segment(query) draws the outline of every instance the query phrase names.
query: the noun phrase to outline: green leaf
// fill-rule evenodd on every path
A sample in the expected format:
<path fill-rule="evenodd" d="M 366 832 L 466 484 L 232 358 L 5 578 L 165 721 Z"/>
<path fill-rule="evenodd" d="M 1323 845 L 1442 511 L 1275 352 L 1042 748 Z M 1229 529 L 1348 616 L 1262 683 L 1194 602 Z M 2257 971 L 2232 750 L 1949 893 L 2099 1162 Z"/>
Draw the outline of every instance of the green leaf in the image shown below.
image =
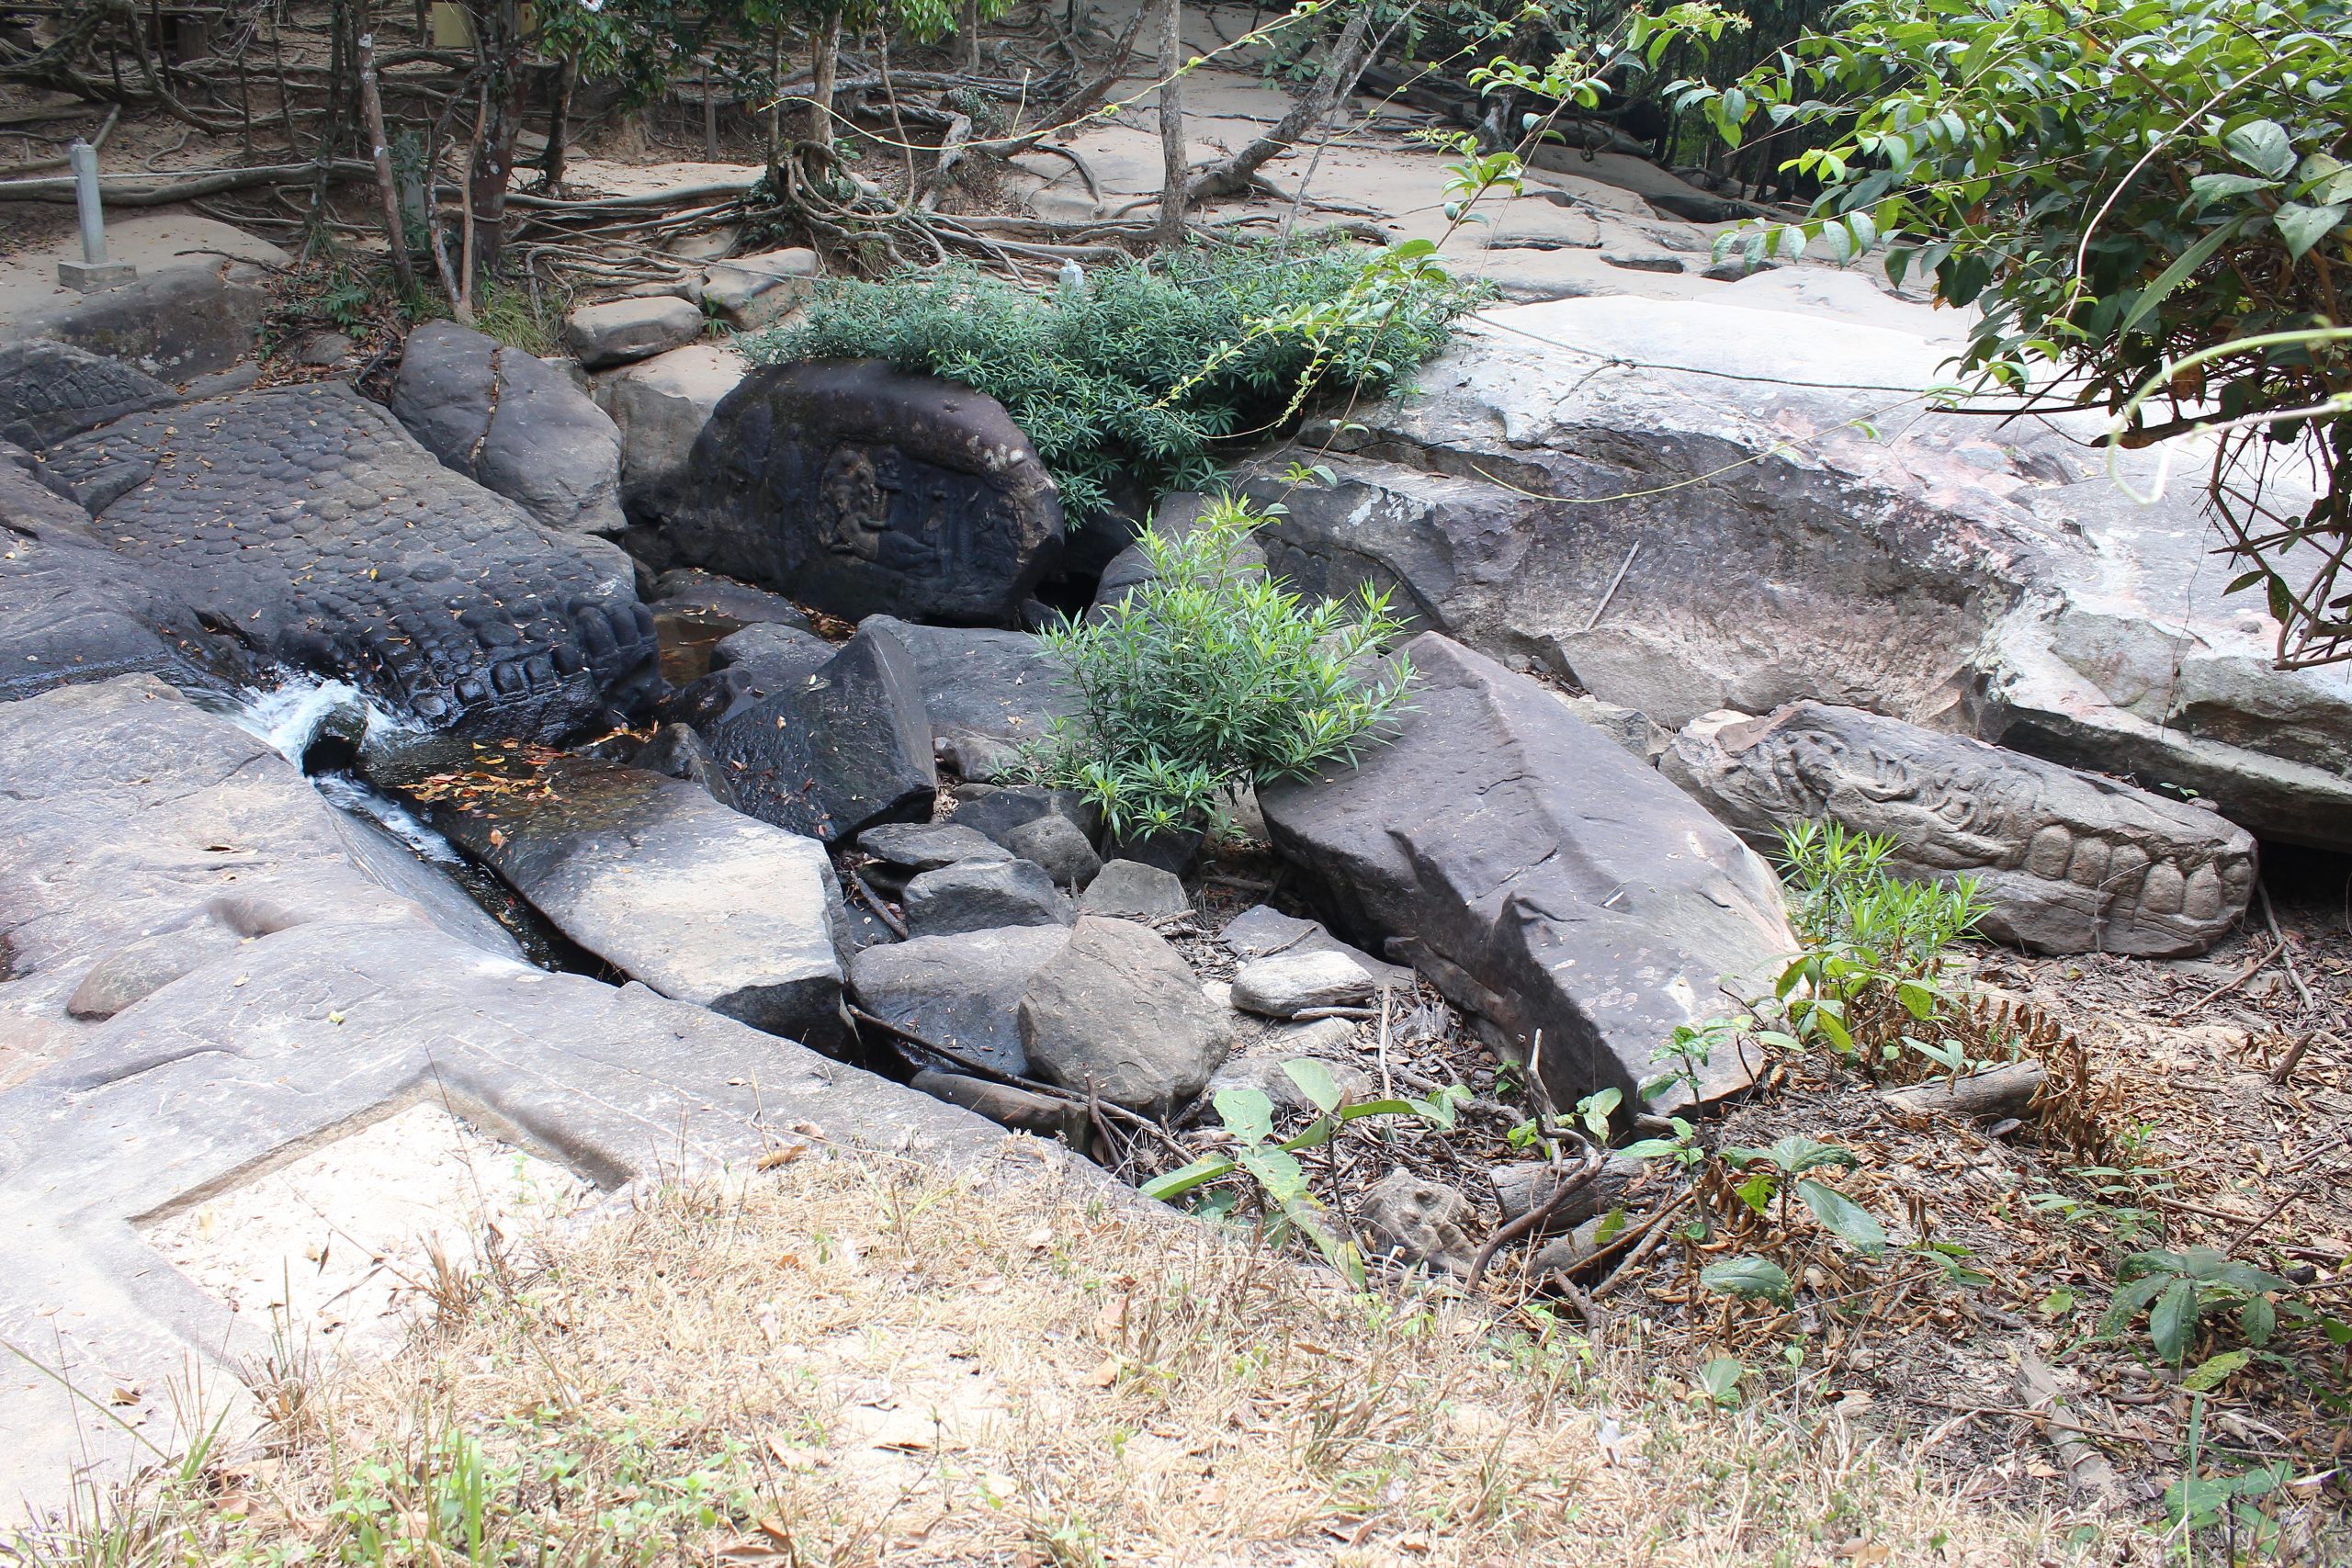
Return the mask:
<path fill-rule="evenodd" d="M 1345 1099 L 1327 1063 L 1310 1058 L 1295 1058 L 1282 1063 L 1283 1071 L 1321 1112 L 1328 1114 L 1337 1111 Z"/>
<path fill-rule="evenodd" d="M 2218 173 L 2196 176 L 2188 182 L 2194 207 L 2199 210 L 2217 200 L 2254 191 L 2275 188 L 2278 182 L 2233 173 Z"/>
<path fill-rule="evenodd" d="M 1771 1201 L 1777 1192 L 1778 1183 L 1770 1171 L 1758 1171 L 1735 1188 L 1735 1192 L 1752 1210 L 1760 1215 L 1768 1213 Z"/>
<path fill-rule="evenodd" d="M 1620 1152 L 1626 1157 L 1636 1159 L 1652 1159 L 1679 1153 L 1682 1145 L 1674 1141 L 1657 1138 L 1648 1138 L 1628 1145 Z"/>
<path fill-rule="evenodd" d="M 1918 980 L 1905 979 L 1897 983 L 1897 998 L 1915 1020 L 1925 1021 L 1934 1012 L 1939 998 L 1933 987 Z"/>
<path fill-rule="evenodd" d="M 2200 1311 L 2199 1293 L 2196 1282 L 2184 1277 L 2169 1281 L 2151 1310 L 2149 1325 L 2152 1341 L 2161 1359 L 2177 1366 L 2184 1359 Z"/>
<path fill-rule="evenodd" d="M 1622 1204 L 1611 1209 L 1602 1219 L 1595 1233 L 1595 1247 L 1607 1246 L 1623 1233 L 1629 1222 L 1629 1213 Z"/>
<path fill-rule="evenodd" d="M 1144 1196 L 1163 1201 L 1170 1201 L 1207 1183 L 1231 1174 L 1236 1168 L 1236 1161 L 1222 1156 L 1212 1156 L 1196 1160 L 1179 1169 L 1153 1179 L 1142 1184 L 1138 1190 Z"/>
<path fill-rule="evenodd" d="M 1729 1357 L 1712 1358 L 1700 1368 L 1698 1377 L 1700 1392 L 1714 1404 L 1728 1405 L 1736 1402 L 1738 1382 L 1749 1371 L 1743 1362 Z"/>
<path fill-rule="evenodd" d="M 2186 1391 L 2194 1393 L 2206 1392 L 2217 1387 L 2245 1366 L 2250 1358 L 2250 1351 L 2238 1349 L 2211 1357 L 2186 1374 L 2182 1379 L 2179 1386 Z"/>
<path fill-rule="evenodd" d="M 1701 1272 L 1701 1284 L 1711 1290 L 1747 1299 L 1764 1299 L 1785 1303 L 1792 1298 L 1792 1284 L 1786 1271 L 1771 1260 L 1744 1254 L 1709 1265 Z"/>
<path fill-rule="evenodd" d="M 2274 216 L 2274 222 L 2291 256 L 2299 260 L 2343 222 L 2352 204 L 2336 203 L 2323 207 L 2312 207 L 2290 202 L 2282 205 Z"/>
<path fill-rule="evenodd" d="M 2323 205 L 2352 200 L 2352 167 L 2325 152 L 2315 152 L 2303 159 L 2297 172 L 2301 185 L 2301 194 L 2314 204 Z"/>
<path fill-rule="evenodd" d="M 1886 1247 L 1886 1235 L 1875 1218 L 1848 1197 L 1817 1180 L 1808 1179 L 1798 1182 L 1797 1193 L 1821 1224 L 1846 1243 L 1867 1257 L 1877 1258 Z"/>
<path fill-rule="evenodd" d="M 2215 254 L 2242 226 L 2244 219 L 2233 219 L 2220 225 L 2175 261 L 2142 294 L 2115 333 L 2120 337 L 2130 333 L 2185 280 Z"/>
<path fill-rule="evenodd" d="M 2289 133 L 2275 121 L 2257 118 L 2225 134 L 2224 145 L 2241 163 L 2273 179 L 2282 178 L 2295 166 L 2296 157 Z"/>
<path fill-rule="evenodd" d="M 1215 1107 L 1224 1127 L 1248 1145 L 1263 1144 L 1271 1138 L 1272 1131 L 1272 1103 L 1262 1091 L 1253 1089 L 1229 1089 L 1217 1091 L 1214 1098 Z"/>
<path fill-rule="evenodd" d="M 2258 1348 L 2267 1345 L 2276 1333 L 2278 1314 L 2276 1305 L 2266 1296 L 2258 1294 L 2248 1297 L 2241 1310 L 2241 1329 L 2248 1344 Z"/>

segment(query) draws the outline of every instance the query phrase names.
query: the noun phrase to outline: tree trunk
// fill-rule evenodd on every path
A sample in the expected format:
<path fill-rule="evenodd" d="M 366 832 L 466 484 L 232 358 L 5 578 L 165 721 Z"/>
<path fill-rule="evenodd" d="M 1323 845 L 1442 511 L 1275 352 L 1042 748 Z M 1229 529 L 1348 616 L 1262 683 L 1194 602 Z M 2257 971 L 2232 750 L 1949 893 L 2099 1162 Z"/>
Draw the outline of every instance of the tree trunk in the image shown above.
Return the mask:
<path fill-rule="evenodd" d="M 568 56 L 561 63 L 554 87 L 548 122 L 548 144 L 540 164 L 545 188 L 551 196 L 560 194 L 564 176 L 568 141 L 569 115 L 577 82 L 578 63 L 576 56 Z"/>
<path fill-rule="evenodd" d="M 962 0 L 957 25 L 960 67 L 964 72 L 977 73 L 980 67 L 979 0 Z"/>
<path fill-rule="evenodd" d="M 1246 190 L 1261 166 L 1319 127 L 1354 86 L 1369 62 L 1373 50 L 1368 0 L 1359 0 L 1329 53 L 1323 71 L 1306 97 L 1296 102 L 1274 127 L 1231 156 L 1204 169 L 1190 180 L 1185 198 L 1193 203 Z"/>
<path fill-rule="evenodd" d="M 1183 124 L 1181 73 L 1183 63 L 1182 39 L 1182 0 L 1165 0 L 1159 62 L 1159 112 L 1165 178 L 1156 242 L 1163 248 L 1173 248 L 1182 243 L 1186 206 L 1188 154 Z"/>
<path fill-rule="evenodd" d="M 523 88 L 522 60 L 525 50 L 521 0 L 481 0 L 474 11 L 478 52 L 486 74 L 481 132 L 470 157 L 468 197 L 476 263 L 466 280 L 470 297 L 479 297 L 475 276 L 494 272 L 502 260 L 506 200 L 512 181 L 514 147 L 521 130 Z"/>
<path fill-rule="evenodd" d="M 809 140 L 831 155 L 834 139 L 832 107 L 842 28 L 842 16 L 837 12 L 826 18 L 816 45 L 812 64 L 813 79 L 808 119 Z"/>
<path fill-rule="evenodd" d="M 408 246 L 394 175 L 376 72 L 372 33 L 364 32 L 356 39 L 360 92 L 379 195 L 383 206 L 390 254 L 399 288 L 404 298 L 416 293 L 416 278 Z"/>
<path fill-rule="evenodd" d="M 767 85 L 768 96 L 763 117 L 765 162 L 772 188 L 777 188 L 777 174 L 781 152 L 781 132 L 780 117 L 783 73 L 783 28 L 780 21 L 771 24 L 769 31 L 769 76 Z"/>

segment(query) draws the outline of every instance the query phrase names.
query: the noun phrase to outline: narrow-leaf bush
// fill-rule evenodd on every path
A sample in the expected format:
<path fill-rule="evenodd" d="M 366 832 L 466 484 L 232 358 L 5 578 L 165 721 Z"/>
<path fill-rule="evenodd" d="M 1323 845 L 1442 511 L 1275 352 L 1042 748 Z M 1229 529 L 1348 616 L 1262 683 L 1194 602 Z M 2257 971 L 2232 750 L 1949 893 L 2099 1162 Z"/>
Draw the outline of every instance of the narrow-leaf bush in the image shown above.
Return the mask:
<path fill-rule="evenodd" d="M 1400 707 L 1414 672 L 1401 656 L 1368 673 L 1365 667 L 1403 631 L 1385 592 L 1369 588 L 1344 598 L 1307 603 L 1242 551 L 1261 516 L 1228 496 L 1211 502 L 1194 528 L 1181 535 L 1154 525 L 1139 539 L 1153 575 L 1095 622 L 1068 623 L 1043 635 L 1080 699 L 1080 713 L 1061 722 L 1029 759 L 1035 781 L 1080 791 L 1099 805 L 1113 832 L 1128 837 L 1193 825 L 1205 818 L 1221 791 L 1242 784 L 1300 777 L 1374 740 Z"/>
<path fill-rule="evenodd" d="M 821 285 L 800 323 L 746 337 L 741 346 L 754 365 L 832 357 L 882 357 L 902 371 L 940 375 L 997 399 L 1029 437 L 1060 486 L 1065 511 L 1074 522 L 1107 508 L 1123 478 L 1146 493 L 1207 488 L 1216 478 L 1219 442 L 1260 439 L 1286 422 L 1307 394 L 1336 389 L 1383 393 L 1446 344 L 1453 321 L 1489 296 L 1486 285 L 1454 280 L 1414 246 L 1375 252 L 1343 243 L 1295 243 L 1286 254 L 1268 244 L 1189 249 L 1099 268 L 1080 283 L 1038 294 L 961 265 L 873 282 L 836 280 Z"/>

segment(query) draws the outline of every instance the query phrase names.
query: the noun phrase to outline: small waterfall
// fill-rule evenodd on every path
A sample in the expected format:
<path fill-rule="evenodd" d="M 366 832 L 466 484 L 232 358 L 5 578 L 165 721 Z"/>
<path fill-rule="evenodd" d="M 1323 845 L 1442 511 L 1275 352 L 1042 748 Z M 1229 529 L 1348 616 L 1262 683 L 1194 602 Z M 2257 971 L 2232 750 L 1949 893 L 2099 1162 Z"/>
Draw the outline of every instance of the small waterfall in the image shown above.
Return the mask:
<path fill-rule="evenodd" d="M 422 817 L 370 784 L 356 769 L 361 753 L 368 749 L 431 733 L 422 722 L 387 712 L 349 682 L 289 670 L 269 689 L 247 688 L 220 707 L 223 715 L 303 769 L 324 799 L 347 814 L 368 818 L 400 840 L 422 859 L 452 868 L 468 864 L 459 852 Z"/>

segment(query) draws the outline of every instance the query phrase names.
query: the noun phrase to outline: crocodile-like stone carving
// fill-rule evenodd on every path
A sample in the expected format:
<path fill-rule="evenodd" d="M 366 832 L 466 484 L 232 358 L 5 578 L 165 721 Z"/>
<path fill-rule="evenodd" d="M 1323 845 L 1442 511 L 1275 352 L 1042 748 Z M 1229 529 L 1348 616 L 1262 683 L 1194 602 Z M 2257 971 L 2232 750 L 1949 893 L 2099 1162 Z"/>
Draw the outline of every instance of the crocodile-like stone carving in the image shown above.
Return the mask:
<path fill-rule="evenodd" d="M 2100 951 L 2142 956 L 2178 956 L 2204 952 L 2244 913 L 2256 876 L 2256 842 L 2250 834 L 2214 813 L 2041 760 L 1849 708 L 1803 701 L 1759 718 L 1724 710 L 1701 716 L 1679 734 L 1660 761 L 1665 773 L 1753 843 L 1769 848 L 1783 827 L 1826 818 L 1896 841 L 1890 870 L 1917 878 L 1972 873 L 1993 909 L 1984 924 L 1987 934 L 2048 953 Z"/>
<path fill-rule="evenodd" d="M 386 412 L 343 383 L 319 383 L 236 395 L 128 417 L 55 447 L 47 465 L 98 518 L 93 535 L 130 563 L 169 570 L 207 625 L 231 633 L 259 655 L 352 681 L 389 705 L 461 734 L 557 739 L 646 697 L 659 683 L 652 617 L 635 597 L 630 565 L 615 546 L 550 532 L 515 505 L 443 467 Z"/>
<path fill-rule="evenodd" d="M 167 406 L 178 400 L 178 395 L 168 386 L 135 367 L 65 344 L 34 339 L 0 344 L 0 439 L 36 451 L 127 413 Z"/>

